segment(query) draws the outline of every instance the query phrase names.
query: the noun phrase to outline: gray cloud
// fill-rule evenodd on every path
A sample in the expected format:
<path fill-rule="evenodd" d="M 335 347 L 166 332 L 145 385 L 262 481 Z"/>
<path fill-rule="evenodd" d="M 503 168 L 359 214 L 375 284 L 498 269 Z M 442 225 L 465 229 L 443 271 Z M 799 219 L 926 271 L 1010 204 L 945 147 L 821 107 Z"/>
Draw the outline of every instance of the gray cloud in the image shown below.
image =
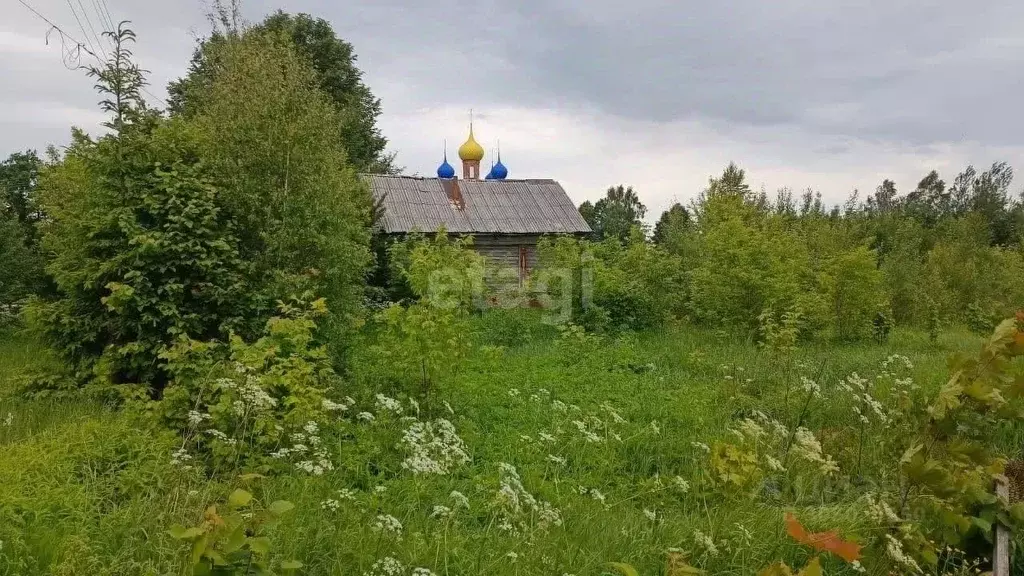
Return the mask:
<path fill-rule="evenodd" d="M 252 21 L 277 8 L 323 16 L 355 47 L 367 81 L 384 102 L 382 125 L 409 171 L 429 173 L 436 164 L 440 138 L 462 138 L 466 108 L 474 107 L 489 138 L 500 136 L 515 174 L 561 178 L 580 187 L 577 198 L 597 196 L 605 186 L 624 180 L 656 197 L 647 202 L 656 210 L 672 197 L 690 197 L 729 159 L 750 167 L 752 180 L 772 188 L 818 186 L 835 202 L 855 187 L 870 191 L 883 177 L 893 177 L 904 191 L 931 168 L 940 168 L 949 179 L 966 163 L 987 164 L 998 158 L 1024 165 L 1024 117 L 1017 111 L 1018 92 L 1024 84 L 1024 4 L 1010 0 L 985 0 L 969 5 L 934 1 L 834 2 L 733 0 L 690 5 L 668 0 L 522 0 L 517 3 L 391 0 L 337 4 L 323 0 L 248 1 L 244 9 Z M 61 67 L 59 49 L 41 44 L 47 27 L 17 4 L 6 8 L 0 34 L 0 153 L 66 139 L 68 122 L 96 127 L 95 99 L 88 80 Z M 162 98 L 166 81 L 184 73 L 195 36 L 207 29 L 199 2 L 147 3 L 107 0 L 116 19 L 132 19 L 139 36 L 138 58 L 151 72 L 152 92 Z M 27 0 L 71 31 L 78 29 L 65 3 L 55 0 Z"/>

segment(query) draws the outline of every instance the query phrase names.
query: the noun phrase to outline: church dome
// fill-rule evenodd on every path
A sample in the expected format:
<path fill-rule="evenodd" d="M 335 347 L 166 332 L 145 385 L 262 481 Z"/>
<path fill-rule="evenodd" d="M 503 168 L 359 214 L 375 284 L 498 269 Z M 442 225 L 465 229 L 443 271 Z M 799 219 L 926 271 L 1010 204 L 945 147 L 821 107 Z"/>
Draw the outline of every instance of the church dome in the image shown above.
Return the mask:
<path fill-rule="evenodd" d="M 494 179 L 502 180 L 506 178 L 508 174 L 508 171 L 505 165 L 501 162 L 500 153 L 499 151 L 497 163 L 493 166 L 492 166 L 490 174 L 492 175 Z"/>
<path fill-rule="evenodd" d="M 456 174 L 454 167 L 449 164 L 445 152 L 443 163 L 438 167 L 437 171 L 437 175 L 439 178 L 448 179 L 454 178 Z"/>
<path fill-rule="evenodd" d="M 469 136 L 465 143 L 462 144 L 458 150 L 458 153 L 461 160 L 466 161 L 476 161 L 478 162 L 483 159 L 485 152 L 482 146 L 476 141 L 474 137 L 472 125 L 471 124 Z"/>

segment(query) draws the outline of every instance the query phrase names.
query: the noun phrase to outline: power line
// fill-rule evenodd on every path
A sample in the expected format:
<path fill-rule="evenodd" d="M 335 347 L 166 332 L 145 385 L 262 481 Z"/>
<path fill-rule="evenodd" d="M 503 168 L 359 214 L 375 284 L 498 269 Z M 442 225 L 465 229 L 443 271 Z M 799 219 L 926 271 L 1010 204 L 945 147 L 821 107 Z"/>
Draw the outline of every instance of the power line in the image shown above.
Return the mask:
<path fill-rule="evenodd" d="M 88 13 L 85 8 L 81 0 L 77 0 L 79 6 L 89 28 L 101 51 L 106 58 L 106 51 L 104 48 L 102 37 L 96 33 Z M 100 27 L 102 32 L 102 22 Z"/>
<path fill-rule="evenodd" d="M 62 28 L 46 17 L 30 5 L 24 0 L 17 0 L 36 16 L 49 25 L 50 29 L 47 33 L 46 37 L 47 45 L 49 41 L 50 32 L 57 31 L 60 37 L 62 46 L 62 59 L 65 66 L 70 69 L 76 69 L 81 67 L 81 54 L 83 51 L 87 54 L 95 58 L 102 63 L 102 60 L 85 44 L 64 31 Z"/>
<path fill-rule="evenodd" d="M 85 38 L 85 43 L 94 54 L 97 50 L 95 46 L 93 46 L 92 42 L 75 9 L 70 0 L 65 0 Z M 106 59 L 106 55 L 104 51 L 104 60 Z M 100 47 L 100 51 L 102 52 L 102 47 Z"/>
<path fill-rule="evenodd" d="M 116 27 L 111 17 L 108 9 L 105 0 L 91 0 L 96 9 L 97 13 L 100 17 L 103 26 L 105 26 L 108 30 L 113 31 Z"/>
<path fill-rule="evenodd" d="M 50 32 L 56 31 L 59 35 L 62 43 L 63 61 L 66 67 L 73 70 L 81 68 L 81 53 L 84 52 L 97 60 L 101 65 L 106 63 L 86 44 L 80 41 L 66 32 L 58 25 L 30 5 L 24 0 L 17 1 L 51 27 L 47 34 L 47 45 Z M 165 106 L 168 106 L 167 102 L 142 86 L 141 90 L 148 95 Z"/>

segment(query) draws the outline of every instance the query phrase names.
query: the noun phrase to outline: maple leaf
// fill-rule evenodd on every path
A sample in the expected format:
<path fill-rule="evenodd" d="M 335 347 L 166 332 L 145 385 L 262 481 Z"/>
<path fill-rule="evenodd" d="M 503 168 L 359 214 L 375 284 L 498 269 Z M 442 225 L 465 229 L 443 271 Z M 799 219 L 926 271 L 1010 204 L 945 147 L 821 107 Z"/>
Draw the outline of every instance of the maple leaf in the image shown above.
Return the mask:
<path fill-rule="evenodd" d="M 796 518 L 793 514 L 787 512 L 785 516 L 786 531 L 789 536 L 799 543 L 810 546 L 819 551 L 828 551 L 848 562 L 854 562 L 860 558 L 861 545 L 851 541 L 843 540 L 836 531 L 831 531 L 816 533 L 809 533 Z"/>

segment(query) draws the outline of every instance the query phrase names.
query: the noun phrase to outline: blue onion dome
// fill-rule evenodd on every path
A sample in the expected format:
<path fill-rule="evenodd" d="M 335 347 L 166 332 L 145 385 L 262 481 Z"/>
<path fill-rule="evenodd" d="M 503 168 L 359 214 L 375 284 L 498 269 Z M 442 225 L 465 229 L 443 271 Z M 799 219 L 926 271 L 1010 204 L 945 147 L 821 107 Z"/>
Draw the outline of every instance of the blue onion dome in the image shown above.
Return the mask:
<path fill-rule="evenodd" d="M 494 179 L 501 180 L 505 179 L 508 175 L 508 171 L 504 164 L 500 161 L 500 152 L 499 154 L 498 161 L 492 168 L 490 173 Z"/>
<path fill-rule="evenodd" d="M 456 173 L 454 168 L 449 164 L 447 160 L 446 151 L 445 151 L 443 163 L 438 167 L 437 172 L 437 177 L 445 179 L 451 179 L 455 177 Z"/>
<path fill-rule="evenodd" d="M 494 167 L 493 165 L 490 171 L 489 171 L 485 177 L 485 180 L 492 180 L 496 179 L 496 177 L 494 171 Z"/>

